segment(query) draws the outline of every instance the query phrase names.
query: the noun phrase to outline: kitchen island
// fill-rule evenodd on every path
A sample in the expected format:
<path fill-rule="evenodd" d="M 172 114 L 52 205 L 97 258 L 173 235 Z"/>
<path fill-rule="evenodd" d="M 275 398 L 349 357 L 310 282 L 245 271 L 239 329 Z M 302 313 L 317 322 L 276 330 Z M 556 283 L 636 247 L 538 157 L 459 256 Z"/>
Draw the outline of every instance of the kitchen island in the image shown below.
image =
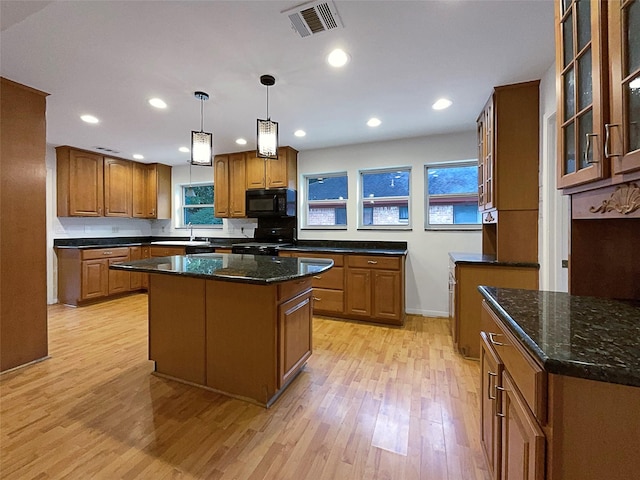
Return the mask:
<path fill-rule="evenodd" d="M 637 453 L 640 435 L 640 303 L 543 291 L 499 288 L 480 286 L 479 290 L 484 300 L 481 311 L 481 381 L 482 445 L 495 478 L 518 478 L 556 480 L 574 479 L 587 480 L 639 478 L 640 458 Z"/>
<path fill-rule="evenodd" d="M 155 372 L 160 375 L 198 386 L 268 407 L 274 402 L 301 370 L 312 352 L 312 310 L 311 277 L 330 269 L 334 263 L 330 260 L 311 258 L 291 258 L 230 254 L 199 254 L 193 255 L 162 257 L 111 265 L 110 269 L 149 273 L 149 358 L 155 362 Z"/>

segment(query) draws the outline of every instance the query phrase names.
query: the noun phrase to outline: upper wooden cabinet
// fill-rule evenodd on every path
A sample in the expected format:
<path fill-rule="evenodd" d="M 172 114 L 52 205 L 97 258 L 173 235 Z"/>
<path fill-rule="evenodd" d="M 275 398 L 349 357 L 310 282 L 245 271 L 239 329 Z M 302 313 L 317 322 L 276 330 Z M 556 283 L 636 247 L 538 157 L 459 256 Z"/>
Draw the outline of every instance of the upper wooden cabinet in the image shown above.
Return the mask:
<path fill-rule="evenodd" d="M 113 158 L 104 158 L 104 215 L 118 217 L 131 217 L 132 199 L 132 165 L 130 161 Z"/>
<path fill-rule="evenodd" d="M 297 151 L 290 147 L 280 147 L 278 160 L 267 160 L 255 157 L 255 151 L 242 152 L 216 155 L 214 159 L 214 194 L 215 216 L 219 218 L 241 218 L 246 216 L 245 199 L 245 190 L 255 188 L 283 188 L 296 189 L 297 165 Z"/>
<path fill-rule="evenodd" d="M 496 87 L 477 120 L 478 146 L 478 178 L 479 208 L 482 213 L 483 231 L 483 254 L 496 256 L 498 260 L 536 262 L 538 257 L 537 245 L 539 162 L 539 80 Z"/>
<path fill-rule="evenodd" d="M 214 161 L 214 199 L 215 217 L 222 218 L 240 218 L 245 217 L 245 184 L 246 170 L 245 153 L 239 153 L 216 155 Z"/>
<path fill-rule="evenodd" d="M 640 4 L 636 1 L 564 0 L 556 3 L 556 62 L 558 93 L 558 188 L 567 188 L 612 178 L 614 183 L 625 181 L 621 174 L 640 169 L 640 134 L 638 129 L 640 98 L 640 44 L 627 33 L 640 28 Z"/>
<path fill-rule="evenodd" d="M 494 208 L 500 210 L 525 210 L 538 208 L 539 96 L 539 80 L 529 82 L 495 87 L 494 91 L 477 120 L 478 128 L 479 160 L 479 204 L 482 211 Z"/>
<path fill-rule="evenodd" d="M 162 219 L 171 219 L 171 166 L 159 164 L 143 164 L 118 158 L 107 157 L 67 146 L 56 147 L 57 161 L 57 213 L 58 217 L 75 216 L 87 217 L 94 216 L 109 216 Z"/>
<path fill-rule="evenodd" d="M 57 159 L 57 216 L 103 216 L 104 199 L 103 192 L 103 157 L 99 154 L 73 149 L 67 146 L 56 147 Z"/>
<path fill-rule="evenodd" d="M 134 164 L 133 199 L 133 216 L 137 217 L 155 219 L 171 219 L 171 167 L 163 164 Z M 135 172 L 138 169 L 137 178 Z"/>
<path fill-rule="evenodd" d="M 296 189 L 297 165 L 297 151 L 290 147 L 280 147 L 278 150 L 278 159 L 265 159 L 256 157 L 255 151 L 246 152 L 246 189 L 259 188 L 283 188 Z"/>

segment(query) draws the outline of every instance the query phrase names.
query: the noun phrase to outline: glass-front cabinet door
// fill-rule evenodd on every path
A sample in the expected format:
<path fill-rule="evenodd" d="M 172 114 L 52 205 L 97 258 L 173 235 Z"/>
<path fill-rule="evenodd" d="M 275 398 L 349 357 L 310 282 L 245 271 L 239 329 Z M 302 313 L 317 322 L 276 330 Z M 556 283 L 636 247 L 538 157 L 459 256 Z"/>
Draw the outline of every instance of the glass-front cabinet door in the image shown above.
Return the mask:
<path fill-rule="evenodd" d="M 595 0 L 560 0 L 556 2 L 557 71 L 559 80 L 558 105 L 558 122 L 560 126 L 558 173 L 558 188 L 564 188 L 601 179 L 608 175 L 609 171 L 604 153 L 604 128 L 607 112 L 606 106 L 607 100 L 606 38 L 602 36 L 603 22 L 606 18 L 606 2 Z"/>
<path fill-rule="evenodd" d="M 491 209 L 495 207 L 494 168 L 495 157 L 494 154 L 494 131 L 493 100 L 490 98 L 480 115 L 477 121 L 478 143 L 478 174 L 479 210 L 482 211 Z"/>
<path fill-rule="evenodd" d="M 640 0 L 610 0 L 608 4 L 609 8 L 609 48 L 611 76 L 611 95 L 610 100 L 611 116 L 610 123 L 605 125 L 605 157 L 611 158 L 614 175 L 640 169 Z"/>

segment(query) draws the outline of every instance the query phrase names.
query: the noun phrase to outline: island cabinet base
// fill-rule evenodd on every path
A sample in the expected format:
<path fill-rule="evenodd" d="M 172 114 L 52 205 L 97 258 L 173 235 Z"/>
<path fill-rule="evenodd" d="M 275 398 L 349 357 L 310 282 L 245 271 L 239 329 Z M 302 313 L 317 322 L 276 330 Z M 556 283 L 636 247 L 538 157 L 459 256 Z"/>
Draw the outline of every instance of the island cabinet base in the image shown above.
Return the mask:
<path fill-rule="evenodd" d="M 311 280 L 306 278 L 273 285 L 263 285 L 179 277 L 171 275 L 151 274 L 150 278 L 149 301 L 149 358 L 155 361 L 156 373 L 265 406 L 270 406 L 302 369 L 312 352 L 312 319 Z"/>

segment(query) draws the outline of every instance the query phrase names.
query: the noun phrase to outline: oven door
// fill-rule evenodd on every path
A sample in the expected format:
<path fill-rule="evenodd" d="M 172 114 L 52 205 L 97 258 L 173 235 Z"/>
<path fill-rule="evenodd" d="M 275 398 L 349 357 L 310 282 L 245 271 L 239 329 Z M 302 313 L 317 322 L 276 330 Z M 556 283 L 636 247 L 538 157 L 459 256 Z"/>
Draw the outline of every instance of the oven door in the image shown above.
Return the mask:
<path fill-rule="evenodd" d="M 279 194 L 275 191 L 261 189 L 257 190 L 246 190 L 246 215 L 251 218 L 271 216 L 279 216 L 282 214 L 279 210 Z"/>

